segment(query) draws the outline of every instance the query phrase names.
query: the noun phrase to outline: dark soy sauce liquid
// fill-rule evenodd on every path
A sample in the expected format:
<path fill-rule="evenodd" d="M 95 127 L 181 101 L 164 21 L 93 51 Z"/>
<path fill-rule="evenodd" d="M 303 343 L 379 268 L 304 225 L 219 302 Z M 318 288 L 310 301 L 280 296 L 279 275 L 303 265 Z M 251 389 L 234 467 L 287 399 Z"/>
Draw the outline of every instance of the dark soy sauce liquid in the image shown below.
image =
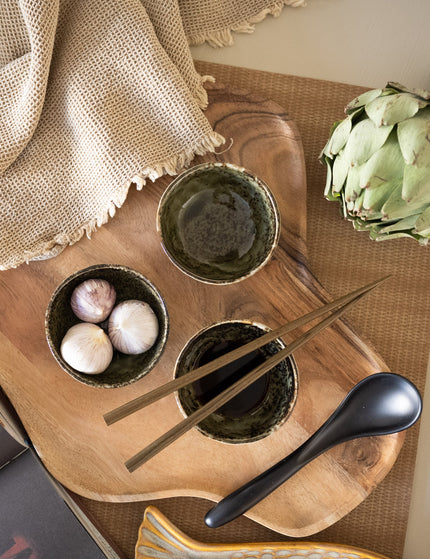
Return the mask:
<path fill-rule="evenodd" d="M 261 350 L 256 350 L 224 366 L 203 378 L 194 382 L 193 386 L 197 400 L 203 405 L 223 391 L 266 360 Z M 268 386 L 268 374 L 266 373 L 216 411 L 228 417 L 239 417 L 250 412 L 261 404 L 266 394 Z M 196 367 L 201 366 L 214 359 L 244 344 L 246 341 L 236 340 L 234 341 L 225 341 L 218 343 L 201 355 Z"/>

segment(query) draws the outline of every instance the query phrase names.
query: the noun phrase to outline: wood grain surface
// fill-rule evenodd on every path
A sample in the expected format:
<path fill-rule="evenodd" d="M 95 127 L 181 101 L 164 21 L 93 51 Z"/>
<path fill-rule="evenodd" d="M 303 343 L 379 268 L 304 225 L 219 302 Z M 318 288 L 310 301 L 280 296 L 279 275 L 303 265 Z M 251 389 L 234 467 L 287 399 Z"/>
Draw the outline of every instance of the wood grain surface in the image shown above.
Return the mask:
<path fill-rule="evenodd" d="M 299 393 L 293 415 L 279 430 L 259 442 L 232 446 L 209 439 L 194 429 L 130 475 L 123 462 L 182 419 L 174 394 L 108 428 L 102 414 L 171 379 L 178 355 L 188 339 L 205 326 L 227 319 L 253 320 L 274 328 L 331 300 L 309 271 L 306 264 L 306 183 L 301 142 L 294 124 L 279 106 L 251 95 L 213 86 L 210 91 L 211 103 L 206 113 L 216 131 L 224 135 L 230 148 L 222 154 L 195 159 L 194 164 L 213 159 L 243 165 L 266 181 L 277 199 L 281 214 L 281 237 L 270 263 L 245 281 L 226 286 L 206 285 L 185 276 L 165 256 L 155 229 L 157 203 L 170 178 L 162 178 L 146 185 L 142 193 L 131 189 L 127 201 L 114 218 L 90 239 L 83 239 L 52 260 L 32 263 L 0 274 L 0 383 L 15 406 L 39 454 L 52 475 L 71 490 L 90 498 L 112 501 L 127 501 L 187 495 L 218 500 L 296 448 L 325 420 L 355 383 L 371 373 L 388 370 L 381 357 L 344 322 L 338 322 L 293 354 L 299 370 Z M 166 350 L 158 364 L 146 377 L 132 385 L 117 389 L 98 389 L 81 384 L 59 368 L 48 349 L 44 332 L 44 314 L 50 297 L 56 286 L 71 273 L 96 263 L 124 264 L 142 272 L 157 286 L 166 300 L 171 326 Z M 297 537 L 308 536 L 334 523 L 360 503 L 387 474 L 399 452 L 405 434 L 361 439 L 341 445 L 315 460 L 246 515 L 278 532 Z"/>

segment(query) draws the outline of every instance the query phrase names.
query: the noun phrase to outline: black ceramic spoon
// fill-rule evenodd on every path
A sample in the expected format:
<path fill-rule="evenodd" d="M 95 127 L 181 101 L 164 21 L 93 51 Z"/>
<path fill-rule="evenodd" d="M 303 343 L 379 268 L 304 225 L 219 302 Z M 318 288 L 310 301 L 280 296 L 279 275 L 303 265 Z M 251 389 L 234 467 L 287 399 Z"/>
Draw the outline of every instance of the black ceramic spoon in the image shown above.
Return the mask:
<path fill-rule="evenodd" d="M 421 397 L 415 385 L 402 376 L 392 373 L 376 373 L 360 381 L 350 392 L 330 417 L 307 441 L 285 458 L 222 500 L 205 515 L 205 523 L 210 527 L 215 528 L 223 525 L 241 515 L 259 502 L 312 460 L 336 445 L 360 437 L 391 434 L 407 429 L 417 421 L 421 413 L 422 407 Z"/>

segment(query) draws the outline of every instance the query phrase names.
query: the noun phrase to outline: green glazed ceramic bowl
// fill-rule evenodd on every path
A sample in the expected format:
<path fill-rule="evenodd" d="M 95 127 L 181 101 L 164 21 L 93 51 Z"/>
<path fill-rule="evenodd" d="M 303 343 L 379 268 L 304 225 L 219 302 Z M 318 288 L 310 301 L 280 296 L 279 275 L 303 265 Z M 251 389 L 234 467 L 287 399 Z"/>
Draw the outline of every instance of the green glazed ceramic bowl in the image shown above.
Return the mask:
<path fill-rule="evenodd" d="M 278 242 L 280 229 L 280 215 L 275 200 L 267 185 L 248 171 L 232 164 L 224 163 L 206 163 L 191 168 L 174 179 L 164 193 L 160 201 L 157 216 L 157 226 L 165 252 L 174 264 L 184 272 L 195 279 L 208 283 L 225 284 L 239 281 L 253 274 L 268 262 Z"/>
<path fill-rule="evenodd" d="M 256 441 L 270 435 L 284 423 L 293 410 L 298 393 L 298 379 L 297 368 L 294 360 L 291 356 L 284 360 L 245 390 L 198 424 L 197 429 L 208 437 L 227 443 L 244 443 Z M 240 321 L 228 321 L 215 324 L 201 331 L 189 341 L 180 354 L 176 365 L 175 376 L 181 376 L 215 358 L 260 336 L 268 331 L 267 327 L 255 323 Z M 219 370 L 179 390 L 177 394 L 177 400 L 183 415 L 188 416 L 196 411 L 209 400 L 269 357 L 285 347 L 281 340 L 274 340 L 247 356 L 238 360 L 233 368 Z"/>
<path fill-rule="evenodd" d="M 124 386 L 137 381 L 149 372 L 155 365 L 161 356 L 167 340 L 169 325 L 168 314 L 164 300 L 156 288 L 148 279 L 138 272 L 124 266 L 104 264 L 89 267 L 73 274 L 64 280 L 57 288 L 53 294 L 48 305 L 45 318 L 45 329 L 48 345 L 53 355 L 60 366 L 74 378 L 83 383 L 94 387 L 111 388 Z M 108 281 L 114 286 L 117 295 L 115 304 L 131 299 L 142 300 L 149 304 L 157 317 L 159 325 L 159 333 L 155 344 L 146 352 L 136 355 L 125 355 L 114 349 L 113 359 L 109 366 L 103 373 L 91 375 L 79 372 L 66 363 L 62 357 L 60 351 L 61 342 L 68 329 L 75 324 L 81 322 L 72 311 L 70 304 L 71 295 L 76 286 L 88 279 L 103 279 Z"/>

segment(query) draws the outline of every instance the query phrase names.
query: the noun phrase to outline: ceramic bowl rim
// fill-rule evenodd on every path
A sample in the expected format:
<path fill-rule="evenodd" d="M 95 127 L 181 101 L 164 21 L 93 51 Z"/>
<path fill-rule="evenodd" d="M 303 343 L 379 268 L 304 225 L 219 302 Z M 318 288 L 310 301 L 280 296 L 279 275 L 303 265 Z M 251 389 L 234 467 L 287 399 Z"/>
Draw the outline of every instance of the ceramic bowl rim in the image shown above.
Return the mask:
<path fill-rule="evenodd" d="M 271 428 L 269 432 L 258 438 L 246 439 L 241 439 L 233 441 L 216 437 L 205 431 L 197 425 L 193 428 L 206 438 L 222 444 L 233 445 L 241 445 L 254 443 L 265 439 L 270 436 L 285 424 L 295 409 L 299 390 L 299 376 L 298 367 L 293 354 L 291 354 L 286 357 L 291 367 L 291 373 L 293 377 L 294 387 L 288 410 L 283 418 Z M 231 324 L 235 323 L 251 325 L 260 329 L 265 333 L 273 330 L 266 325 L 254 320 L 242 319 L 227 319 L 215 322 L 201 329 L 186 341 L 177 358 L 173 370 L 173 379 L 177 379 L 177 369 L 181 359 L 189 346 L 200 336 L 212 328 L 225 324 Z M 185 418 L 189 417 L 185 411 L 180 400 L 179 393 L 179 389 L 175 393 L 175 400 L 181 415 Z M 286 343 L 279 337 L 272 341 L 279 342 L 281 346 L 286 347 Z"/>
<path fill-rule="evenodd" d="M 156 229 L 159 236 L 163 250 L 171 262 L 186 275 L 203 283 L 214 285 L 230 285 L 244 280 L 252 276 L 266 265 L 270 260 L 274 251 L 278 246 L 281 230 L 281 216 L 275 196 L 266 183 L 260 178 L 249 170 L 241 166 L 232 163 L 216 162 L 206 162 L 187 169 L 174 178 L 164 191 L 159 202 L 156 215 Z M 178 261 L 171 253 L 166 246 L 164 240 L 161 221 L 162 209 L 165 202 L 175 188 L 181 183 L 183 179 L 202 170 L 217 167 L 228 168 L 234 170 L 251 179 L 257 183 L 264 193 L 266 198 L 270 204 L 274 218 L 273 229 L 274 227 L 274 237 L 271 245 L 264 259 L 261 263 L 239 277 L 230 280 L 222 279 L 209 279 L 195 272 L 191 271 Z"/>

